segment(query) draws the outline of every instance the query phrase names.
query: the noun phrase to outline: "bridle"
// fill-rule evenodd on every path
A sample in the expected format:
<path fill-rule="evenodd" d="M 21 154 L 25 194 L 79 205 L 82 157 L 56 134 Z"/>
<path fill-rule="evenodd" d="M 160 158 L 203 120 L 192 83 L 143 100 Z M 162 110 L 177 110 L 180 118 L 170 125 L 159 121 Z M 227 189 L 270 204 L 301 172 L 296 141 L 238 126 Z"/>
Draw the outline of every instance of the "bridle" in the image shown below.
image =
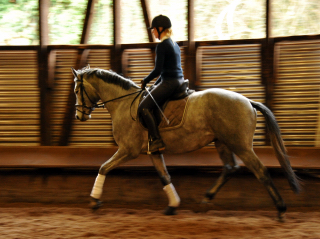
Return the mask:
<path fill-rule="evenodd" d="M 78 111 L 83 114 L 88 115 L 98 106 L 99 107 L 97 104 L 92 101 L 85 89 L 83 83 L 83 75 L 81 75 L 81 79 L 79 80 L 78 76 L 77 78 L 80 82 L 80 93 L 82 101 L 82 105 L 75 105 L 76 109 L 76 111 Z M 87 106 L 85 102 L 83 93 L 85 93 L 85 94 L 91 103 L 92 105 L 91 107 Z M 84 110 L 84 108 L 89 109 L 89 113 L 86 113 Z M 82 107 L 82 110 L 79 110 L 78 107 Z"/>
<path fill-rule="evenodd" d="M 79 82 L 80 80 L 80 93 L 82 101 L 82 105 L 80 105 L 76 104 L 75 106 L 77 111 L 81 113 L 86 115 L 90 115 L 93 110 L 94 112 L 95 108 L 104 108 L 105 104 L 119 99 L 124 98 L 131 95 L 139 93 L 134 99 L 130 107 L 131 108 L 135 100 L 136 100 L 143 90 L 142 89 L 138 91 L 121 96 L 98 104 L 93 102 L 89 96 L 87 92 L 84 87 L 83 80 L 83 75 L 81 75 L 81 79 L 79 80 L 78 76 L 76 76 L 78 80 Z M 84 92 L 92 105 L 91 107 L 86 105 L 84 99 Z M 89 113 L 87 113 L 83 110 L 84 108 L 89 109 Z M 82 110 L 79 110 L 78 107 L 82 107 Z M 131 115 L 132 119 L 135 119 L 132 117 Z M 130 111 L 131 114 L 131 110 Z"/>

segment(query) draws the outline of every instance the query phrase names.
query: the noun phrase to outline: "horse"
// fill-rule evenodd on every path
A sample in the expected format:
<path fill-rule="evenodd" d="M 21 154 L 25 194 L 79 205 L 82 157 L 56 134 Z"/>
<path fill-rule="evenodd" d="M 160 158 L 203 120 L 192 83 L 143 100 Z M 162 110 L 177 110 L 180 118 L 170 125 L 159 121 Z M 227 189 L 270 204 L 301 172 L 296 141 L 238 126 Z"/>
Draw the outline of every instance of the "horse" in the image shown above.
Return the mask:
<path fill-rule="evenodd" d="M 267 170 L 253 150 L 253 137 L 255 132 L 257 119 L 257 109 L 261 112 L 265 119 L 267 131 L 276 156 L 287 177 L 290 187 L 295 193 L 299 193 L 301 188 L 299 179 L 292 169 L 281 134 L 280 129 L 274 116 L 270 109 L 261 103 L 253 101 L 235 92 L 217 88 L 213 88 L 195 92 L 189 96 L 187 113 L 185 112 L 183 126 L 159 132 L 166 146 L 163 153 L 153 154 L 149 155 L 154 166 L 159 175 L 169 202 L 164 212 L 167 215 L 173 215 L 180 204 L 180 199 L 173 185 L 165 164 L 163 154 L 180 154 L 190 152 L 201 148 L 213 142 L 223 164 L 223 169 L 218 179 L 206 193 L 200 205 L 207 205 L 215 196 L 221 188 L 239 168 L 235 155 L 239 157 L 246 166 L 266 188 L 272 199 L 278 212 L 279 219 L 283 219 L 286 211 L 286 205 L 274 184 Z M 114 139 L 118 146 L 117 152 L 109 159 L 101 165 L 91 193 L 91 208 L 97 210 L 102 204 L 100 198 L 102 194 L 105 178 L 107 173 L 121 164 L 138 157 L 141 153 L 146 153 L 148 145 L 148 132 L 137 119 L 135 122 L 132 112 L 136 112 L 140 101 L 134 99 L 141 97 L 141 88 L 132 81 L 112 71 L 96 68 L 85 67 L 79 70 L 72 69 L 75 84 L 74 91 L 76 98 L 76 118 L 81 121 L 85 121 L 91 118 L 91 114 L 95 107 L 106 107 L 110 114 L 112 119 Z M 97 104 L 100 99 L 103 103 Z"/>

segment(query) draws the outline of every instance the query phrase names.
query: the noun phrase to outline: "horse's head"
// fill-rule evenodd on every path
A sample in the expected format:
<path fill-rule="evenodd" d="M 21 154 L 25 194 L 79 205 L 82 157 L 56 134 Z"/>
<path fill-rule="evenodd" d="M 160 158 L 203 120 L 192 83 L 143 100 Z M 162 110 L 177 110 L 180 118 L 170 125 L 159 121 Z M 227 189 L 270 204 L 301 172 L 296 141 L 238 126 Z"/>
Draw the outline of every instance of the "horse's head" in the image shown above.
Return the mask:
<path fill-rule="evenodd" d="M 71 68 L 74 76 L 74 80 L 75 84 L 74 91 L 76 98 L 76 116 L 75 114 L 76 119 L 80 120 L 81 121 L 85 121 L 91 118 L 91 113 L 95 108 L 97 105 L 98 100 L 99 102 L 99 97 L 96 92 L 96 91 L 92 85 L 88 82 L 86 78 L 86 74 L 82 71 L 78 72 L 72 68 Z"/>

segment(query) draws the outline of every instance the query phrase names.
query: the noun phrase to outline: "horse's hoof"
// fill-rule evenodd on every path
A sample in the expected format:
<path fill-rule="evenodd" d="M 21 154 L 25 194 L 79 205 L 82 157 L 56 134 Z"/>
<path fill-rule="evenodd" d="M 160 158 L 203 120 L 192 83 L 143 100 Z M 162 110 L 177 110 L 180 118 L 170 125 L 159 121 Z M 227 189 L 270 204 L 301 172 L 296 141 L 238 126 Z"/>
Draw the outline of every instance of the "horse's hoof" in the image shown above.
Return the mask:
<path fill-rule="evenodd" d="M 177 214 L 176 211 L 176 207 L 173 207 L 169 206 L 165 209 L 164 214 L 165 215 L 176 215 Z"/>
<path fill-rule="evenodd" d="M 278 214 L 278 218 L 279 222 L 285 222 L 285 212 L 279 212 Z"/>
<path fill-rule="evenodd" d="M 209 211 L 210 210 L 209 203 L 208 199 L 206 198 L 204 198 L 201 203 L 197 206 L 197 208 L 193 210 L 196 213 L 205 213 Z"/>
<path fill-rule="evenodd" d="M 285 214 L 287 209 L 285 205 L 283 206 L 276 207 L 278 208 L 278 218 L 280 222 L 284 222 L 285 220 Z"/>
<path fill-rule="evenodd" d="M 206 213 L 210 210 L 209 203 L 205 202 L 202 202 L 199 207 L 199 212 L 202 213 Z"/>
<path fill-rule="evenodd" d="M 92 210 L 95 211 L 101 207 L 102 207 L 103 203 L 102 205 L 102 201 L 98 200 L 100 199 L 91 198 L 90 204 L 89 204 Z"/>

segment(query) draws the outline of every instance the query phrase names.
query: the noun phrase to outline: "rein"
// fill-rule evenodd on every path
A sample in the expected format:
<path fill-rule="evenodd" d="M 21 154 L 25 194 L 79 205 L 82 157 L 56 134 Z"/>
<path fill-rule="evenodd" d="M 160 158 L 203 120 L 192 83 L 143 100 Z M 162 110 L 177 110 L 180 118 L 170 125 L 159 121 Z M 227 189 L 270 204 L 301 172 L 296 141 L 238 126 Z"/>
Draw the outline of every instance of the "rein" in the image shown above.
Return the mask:
<path fill-rule="evenodd" d="M 114 101 L 119 99 L 124 98 L 131 95 L 138 93 L 139 93 L 135 98 L 133 101 L 134 102 L 139 95 L 140 95 L 143 90 L 141 90 L 128 94 L 115 98 L 111 100 L 110 100 L 97 104 L 96 103 L 94 107 L 99 108 L 104 108 L 104 104 L 109 102 Z M 103 106 L 100 106 L 101 105 Z"/>
<path fill-rule="evenodd" d="M 98 104 L 93 102 L 90 98 L 84 87 L 83 82 L 83 75 L 81 75 L 81 77 L 80 84 L 81 82 L 80 88 L 80 92 L 82 99 L 83 104 L 81 105 L 75 105 L 77 111 L 78 111 L 83 114 L 88 115 L 96 108 L 104 108 L 104 105 L 109 102 L 115 101 L 126 97 L 131 95 L 139 93 L 134 99 L 131 104 L 130 109 L 130 114 L 133 120 L 136 121 L 131 114 L 131 108 L 133 104 L 138 97 L 142 92 L 143 91 L 142 89 L 138 91 L 121 96 Z M 86 105 L 84 99 L 83 92 L 84 92 L 91 103 L 92 105 L 91 107 L 87 106 Z M 89 113 L 87 113 L 78 109 L 77 107 L 80 107 L 89 109 Z"/>

